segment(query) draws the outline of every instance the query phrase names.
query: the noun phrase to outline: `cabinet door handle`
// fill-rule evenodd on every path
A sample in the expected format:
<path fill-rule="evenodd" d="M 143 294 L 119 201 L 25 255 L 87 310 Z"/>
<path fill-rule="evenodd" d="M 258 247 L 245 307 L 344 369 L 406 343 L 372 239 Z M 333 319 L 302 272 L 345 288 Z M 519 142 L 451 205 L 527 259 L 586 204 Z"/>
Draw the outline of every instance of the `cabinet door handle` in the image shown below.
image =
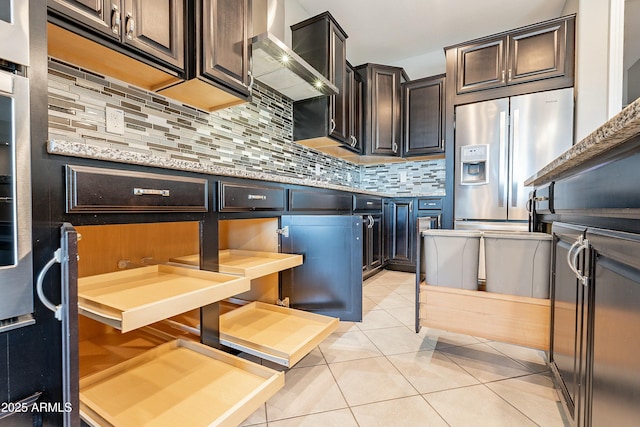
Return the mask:
<path fill-rule="evenodd" d="M 250 194 L 246 197 L 248 197 L 248 200 L 266 200 L 267 198 L 267 196 L 265 195 L 258 195 Z"/>
<path fill-rule="evenodd" d="M 336 123 L 334 119 L 331 119 L 330 124 L 330 133 L 333 133 L 335 131 L 336 127 Z"/>
<path fill-rule="evenodd" d="M 111 29 L 114 34 L 119 34 L 120 32 L 121 15 L 118 6 L 114 4 L 112 4 L 111 26 Z"/>
<path fill-rule="evenodd" d="M 135 21 L 130 13 L 128 13 L 126 19 L 126 37 L 127 39 L 132 40 L 134 35 L 135 25 Z"/>
<path fill-rule="evenodd" d="M 249 79 L 249 83 L 248 88 L 251 92 L 253 90 L 254 84 L 254 77 L 250 70 L 248 73 L 250 81 Z"/>
<path fill-rule="evenodd" d="M 582 234 L 577 241 L 573 243 L 569 250 L 567 254 L 567 262 L 569 267 L 575 275 L 577 279 L 579 279 L 583 286 L 588 286 L 588 276 L 584 275 L 582 271 L 577 267 L 577 259 L 580 253 L 584 250 L 589 248 L 589 243 L 588 239 L 584 239 Z"/>
<path fill-rule="evenodd" d="M 398 149 L 398 147 L 397 143 L 394 142 L 392 145 L 392 149 L 393 153 L 397 153 Z"/>
<path fill-rule="evenodd" d="M 512 71 L 511 67 L 508 71 L 508 81 L 511 81 L 512 79 Z"/>
<path fill-rule="evenodd" d="M 139 188 L 134 188 L 132 193 L 136 196 L 151 195 L 157 195 L 165 197 L 170 197 L 170 190 L 151 189 Z"/>
<path fill-rule="evenodd" d="M 501 82 L 504 83 L 505 83 L 505 70 L 502 70 L 501 75 Z"/>

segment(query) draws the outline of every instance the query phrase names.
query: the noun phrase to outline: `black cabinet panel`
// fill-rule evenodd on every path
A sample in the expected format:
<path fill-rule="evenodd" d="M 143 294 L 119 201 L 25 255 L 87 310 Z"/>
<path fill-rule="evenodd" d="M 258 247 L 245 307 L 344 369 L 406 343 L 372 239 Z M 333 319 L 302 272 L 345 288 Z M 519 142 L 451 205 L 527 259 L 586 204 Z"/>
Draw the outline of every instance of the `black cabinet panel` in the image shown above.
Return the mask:
<path fill-rule="evenodd" d="M 356 68 L 363 82 L 363 100 L 364 122 L 363 140 L 365 154 L 400 156 L 402 152 L 401 147 L 401 105 L 403 70 L 399 68 L 375 64 L 366 64 Z"/>
<path fill-rule="evenodd" d="M 123 32 L 123 40 L 125 44 L 132 46 L 179 68 L 184 68 L 184 19 L 185 13 L 183 0 L 125 0 L 122 18 Z"/>
<path fill-rule="evenodd" d="M 352 197 L 350 194 L 331 191 L 326 192 L 321 190 L 313 190 L 291 189 L 289 192 L 289 211 L 345 211 L 350 212 L 352 207 Z"/>
<path fill-rule="evenodd" d="M 116 40 L 120 40 L 121 29 L 120 22 L 122 18 L 122 11 L 119 0 L 113 2 L 106 0 L 47 0 L 47 5 L 58 12 L 91 29 Z"/>
<path fill-rule="evenodd" d="M 375 211 L 380 212 L 382 211 L 383 203 L 382 198 L 374 196 L 361 195 L 354 195 L 354 207 L 353 205 L 354 212 L 363 211 Z"/>
<path fill-rule="evenodd" d="M 495 87 L 505 84 L 505 37 L 499 37 L 499 38 L 472 44 L 458 48 L 457 71 L 457 93 L 461 93 Z"/>
<path fill-rule="evenodd" d="M 215 81 L 221 81 L 242 93 L 247 93 L 249 82 L 249 5 L 248 0 L 203 0 L 199 2 L 201 9 L 202 29 L 201 34 L 200 55 L 202 74 L 211 78 Z"/>
<path fill-rule="evenodd" d="M 416 251 L 415 234 L 416 226 L 415 199 L 393 199 L 385 202 L 384 220 L 385 254 L 385 258 L 390 267 L 402 267 L 411 271 L 415 271 L 415 257 Z"/>
<path fill-rule="evenodd" d="M 590 425 L 595 426 L 613 425 L 618 426 L 635 426 L 640 418 L 640 356 L 640 336 L 637 331 L 640 324 L 640 260 L 637 255 L 640 251 L 640 235 L 602 230 L 588 229 L 586 236 L 593 248 L 594 253 L 592 274 L 593 280 L 592 355 Z"/>
<path fill-rule="evenodd" d="M 290 297 L 291 307 L 336 317 L 346 321 L 362 321 L 362 256 L 361 247 L 362 239 L 361 218 L 357 216 L 317 216 L 299 215 L 297 216 L 282 216 L 281 221 L 282 227 L 288 227 L 288 236 L 281 236 L 282 252 L 303 254 L 303 265 L 281 272 L 281 297 Z"/>
<path fill-rule="evenodd" d="M 552 278 L 552 313 L 551 362 L 559 378 L 559 388 L 563 394 L 570 416 L 577 422 L 579 415 L 578 409 L 580 402 L 584 400 L 584 375 L 579 368 L 586 361 L 586 321 L 588 305 L 587 293 L 567 263 L 567 255 L 573 244 L 584 234 L 585 228 L 563 224 L 554 224 L 553 228 L 554 242 L 552 259 L 554 274 Z M 584 269 L 584 259 L 580 257 L 577 261 Z"/>
<path fill-rule="evenodd" d="M 443 205 L 443 201 L 442 198 L 427 198 L 421 199 L 423 198 L 419 199 L 418 200 L 418 209 L 421 210 L 430 210 L 434 209 L 437 210 L 441 210 Z"/>
<path fill-rule="evenodd" d="M 208 181 L 200 178 L 172 177 L 164 175 L 79 166 L 66 165 L 67 207 L 67 213 L 88 212 L 206 212 L 208 208 Z"/>
<path fill-rule="evenodd" d="M 239 184 L 224 182 L 220 182 L 220 193 L 219 197 L 220 203 L 219 211 L 223 212 L 237 212 L 258 210 L 263 211 L 281 211 L 285 209 L 285 189 L 281 187 L 275 187 L 252 184 Z"/>
<path fill-rule="evenodd" d="M 444 91 L 445 77 L 442 75 L 403 83 L 403 152 L 405 156 L 420 155 L 444 152 L 444 102 L 445 98 Z"/>

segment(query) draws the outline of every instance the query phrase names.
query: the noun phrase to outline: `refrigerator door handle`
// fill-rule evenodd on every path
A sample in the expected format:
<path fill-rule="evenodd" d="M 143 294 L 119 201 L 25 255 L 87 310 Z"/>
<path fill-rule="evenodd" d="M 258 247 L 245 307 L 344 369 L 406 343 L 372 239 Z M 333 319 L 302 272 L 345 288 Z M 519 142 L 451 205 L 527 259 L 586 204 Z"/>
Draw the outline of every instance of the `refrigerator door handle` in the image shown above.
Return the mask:
<path fill-rule="evenodd" d="M 506 178 L 507 172 L 507 161 L 508 157 L 506 140 L 507 138 L 507 134 L 506 111 L 501 111 L 500 114 L 499 147 L 500 155 L 499 160 L 498 183 L 499 188 L 498 193 L 498 207 L 505 207 L 505 201 L 508 189 L 508 183 Z"/>
<path fill-rule="evenodd" d="M 519 130 L 520 125 L 519 120 L 520 112 L 519 108 L 513 109 L 513 118 L 512 116 L 513 124 L 512 136 L 510 139 L 510 149 L 512 162 L 510 162 L 509 171 L 509 181 L 511 185 L 511 192 L 509 195 L 512 207 L 517 207 L 518 201 L 518 180 L 514 175 L 514 163 L 519 159 L 517 149 L 518 151 L 519 139 Z"/>

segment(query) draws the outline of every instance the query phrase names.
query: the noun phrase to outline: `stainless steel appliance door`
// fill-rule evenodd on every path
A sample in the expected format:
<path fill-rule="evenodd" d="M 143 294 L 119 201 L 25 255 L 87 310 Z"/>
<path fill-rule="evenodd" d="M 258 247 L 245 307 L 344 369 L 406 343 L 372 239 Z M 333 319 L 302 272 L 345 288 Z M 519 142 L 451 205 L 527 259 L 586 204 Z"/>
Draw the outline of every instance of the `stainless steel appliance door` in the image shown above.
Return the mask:
<path fill-rule="evenodd" d="M 26 78 L 0 71 L 0 325 L 5 326 L 2 321 L 33 312 L 31 234 L 30 143 L 29 120 L 29 83 Z"/>
<path fill-rule="evenodd" d="M 0 41 L 0 59 L 23 65 L 29 65 L 29 0 L 2 0 L 0 3 Z"/>
<path fill-rule="evenodd" d="M 455 116 L 455 178 L 456 182 L 454 211 L 456 219 L 476 219 L 507 220 L 507 195 L 508 163 L 507 159 L 508 141 L 508 123 L 509 99 L 500 99 L 456 107 Z M 486 165 L 486 183 L 482 183 L 467 185 L 461 183 L 462 172 L 461 153 L 462 147 L 473 145 L 483 145 L 488 144 L 488 153 Z"/>
<path fill-rule="evenodd" d="M 523 220 L 528 219 L 528 212 L 526 208 L 529 193 L 534 187 L 524 187 L 525 181 L 572 146 L 573 140 L 573 88 L 535 93 L 511 98 L 510 125 L 510 144 L 511 162 L 509 168 L 509 208 L 507 218 L 511 220 Z"/>

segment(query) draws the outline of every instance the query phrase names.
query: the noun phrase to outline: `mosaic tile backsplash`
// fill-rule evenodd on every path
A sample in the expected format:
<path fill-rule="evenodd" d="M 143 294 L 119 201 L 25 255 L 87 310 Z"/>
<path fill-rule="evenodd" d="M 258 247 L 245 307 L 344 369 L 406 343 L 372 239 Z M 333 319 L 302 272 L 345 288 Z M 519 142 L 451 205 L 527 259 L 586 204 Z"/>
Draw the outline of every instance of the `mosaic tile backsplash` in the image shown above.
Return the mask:
<path fill-rule="evenodd" d="M 102 148 L 111 148 L 252 172 L 260 172 L 295 178 L 307 178 L 362 189 L 402 195 L 444 193 L 444 160 L 370 166 L 360 166 L 326 155 L 293 142 L 292 102 L 267 86 L 255 84 L 251 102 L 210 113 L 195 109 L 164 97 L 107 77 L 100 76 L 51 59 L 49 63 L 48 93 L 49 97 L 49 138 L 81 143 Z M 105 119 L 106 106 L 124 111 L 125 134 L 121 135 L 106 132 Z"/>

